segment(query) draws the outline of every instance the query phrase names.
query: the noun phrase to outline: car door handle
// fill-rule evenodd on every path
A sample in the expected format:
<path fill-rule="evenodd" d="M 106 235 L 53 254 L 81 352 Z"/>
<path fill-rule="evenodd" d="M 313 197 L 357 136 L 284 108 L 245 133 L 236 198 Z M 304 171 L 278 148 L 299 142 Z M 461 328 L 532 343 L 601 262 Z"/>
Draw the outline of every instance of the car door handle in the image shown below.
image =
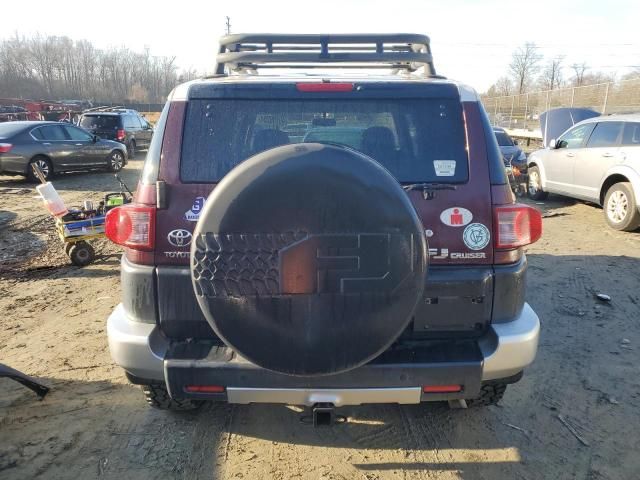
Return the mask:
<path fill-rule="evenodd" d="M 77 143 L 74 145 L 78 146 L 82 146 L 83 144 L 81 143 Z"/>
<path fill-rule="evenodd" d="M 604 157 L 608 157 L 607 158 L 613 157 L 613 154 L 609 152 L 605 152 L 601 155 Z"/>
<path fill-rule="evenodd" d="M 575 154 L 571 152 L 567 152 L 566 155 L 568 157 L 574 157 L 575 155 Z"/>
<path fill-rule="evenodd" d="M 50 146 L 51 144 L 52 143 L 46 142 L 44 142 L 43 145 Z"/>

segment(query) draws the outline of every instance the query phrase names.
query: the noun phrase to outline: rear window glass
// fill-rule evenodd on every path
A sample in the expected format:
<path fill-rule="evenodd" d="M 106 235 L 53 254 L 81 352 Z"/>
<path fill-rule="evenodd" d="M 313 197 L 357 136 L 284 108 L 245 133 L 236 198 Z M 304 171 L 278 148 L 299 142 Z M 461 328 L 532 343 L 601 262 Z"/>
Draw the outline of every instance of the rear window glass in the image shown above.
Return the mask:
<path fill-rule="evenodd" d="M 12 122 L 0 122 L 0 138 L 9 138 L 25 129 L 25 124 L 18 123 Z"/>
<path fill-rule="evenodd" d="M 514 146 L 512 139 L 505 133 L 503 132 L 498 132 L 496 131 L 495 133 L 497 141 L 499 146 Z"/>
<path fill-rule="evenodd" d="M 264 100 L 218 99 L 212 100 L 191 100 L 188 104 L 184 128 L 180 171 L 182 182 L 216 182 L 242 161 L 260 152 L 280 145 L 304 142 L 321 142 L 339 144 L 354 148 L 372 157 L 384 166 L 401 182 L 441 182 L 460 183 L 468 180 L 468 162 L 461 103 L 454 99 L 406 99 L 386 100 L 382 99 L 327 101 L 323 100 Z"/>
<path fill-rule="evenodd" d="M 86 115 L 82 117 L 80 122 L 80 126 L 84 128 L 93 130 L 98 129 L 118 129 L 119 117 L 114 115 Z"/>

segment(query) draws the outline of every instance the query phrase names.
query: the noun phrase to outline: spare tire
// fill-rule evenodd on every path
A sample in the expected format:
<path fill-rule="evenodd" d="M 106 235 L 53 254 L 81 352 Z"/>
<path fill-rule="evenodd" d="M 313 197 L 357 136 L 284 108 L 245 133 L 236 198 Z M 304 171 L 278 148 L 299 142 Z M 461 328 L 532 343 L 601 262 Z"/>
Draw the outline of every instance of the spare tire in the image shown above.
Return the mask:
<path fill-rule="evenodd" d="M 366 155 L 348 148 L 318 143 L 280 146 L 256 155 L 237 166 L 216 186 L 206 202 L 195 230 L 191 251 L 191 269 L 194 288 L 200 307 L 216 334 L 237 353 L 260 367 L 287 374 L 311 376 L 338 373 L 360 366 L 384 352 L 407 326 L 423 293 L 428 255 L 423 227 L 406 193 L 388 171 Z"/>

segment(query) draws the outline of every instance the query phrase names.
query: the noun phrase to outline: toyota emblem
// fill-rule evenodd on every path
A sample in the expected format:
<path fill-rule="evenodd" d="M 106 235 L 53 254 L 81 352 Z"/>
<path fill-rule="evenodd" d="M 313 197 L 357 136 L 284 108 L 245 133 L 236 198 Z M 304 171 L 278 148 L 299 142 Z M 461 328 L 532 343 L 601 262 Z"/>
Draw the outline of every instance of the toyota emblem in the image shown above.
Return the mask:
<path fill-rule="evenodd" d="M 168 240 L 170 244 L 176 247 L 184 247 L 188 246 L 191 242 L 192 238 L 192 234 L 188 230 L 182 229 L 177 229 L 169 232 L 167 236 L 167 240 Z"/>

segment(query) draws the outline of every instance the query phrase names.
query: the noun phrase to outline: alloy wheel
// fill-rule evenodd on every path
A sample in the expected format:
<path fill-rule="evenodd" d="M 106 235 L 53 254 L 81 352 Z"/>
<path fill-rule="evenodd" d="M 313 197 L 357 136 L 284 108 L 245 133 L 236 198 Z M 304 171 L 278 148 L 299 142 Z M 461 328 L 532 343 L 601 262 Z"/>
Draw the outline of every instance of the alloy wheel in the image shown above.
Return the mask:
<path fill-rule="evenodd" d="M 619 223 L 623 221 L 626 217 L 628 213 L 628 209 L 629 205 L 628 199 L 625 193 L 619 190 L 617 190 L 611 194 L 607 203 L 607 214 L 610 220 L 615 223 Z"/>

